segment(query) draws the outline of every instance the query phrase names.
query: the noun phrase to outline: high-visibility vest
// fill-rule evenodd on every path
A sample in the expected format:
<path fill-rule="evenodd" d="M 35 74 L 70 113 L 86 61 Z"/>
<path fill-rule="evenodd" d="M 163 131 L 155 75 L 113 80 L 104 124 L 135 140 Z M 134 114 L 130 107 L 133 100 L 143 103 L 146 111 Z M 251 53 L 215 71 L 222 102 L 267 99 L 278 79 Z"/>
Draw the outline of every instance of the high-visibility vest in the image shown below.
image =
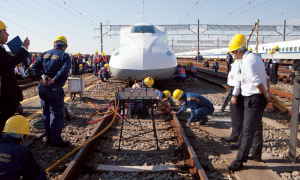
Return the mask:
<path fill-rule="evenodd" d="M 105 74 L 107 74 L 107 71 L 105 67 L 103 67 L 99 70 L 99 74 L 102 75 L 102 71 L 100 70 L 104 69 L 105 70 Z"/>
<path fill-rule="evenodd" d="M 264 59 L 264 62 L 268 62 L 268 60 L 266 59 Z"/>
<path fill-rule="evenodd" d="M 185 69 L 181 67 L 180 68 L 179 74 L 184 73 L 185 73 Z"/>
<path fill-rule="evenodd" d="M 188 68 L 193 72 L 197 72 L 197 70 L 194 65 L 192 65 Z M 194 67 L 194 71 L 193 69 Z"/>
<path fill-rule="evenodd" d="M 107 61 L 107 57 L 106 56 L 102 56 L 103 59 L 100 61 L 103 62 Z"/>
<path fill-rule="evenodd" d="M 95 56 L 96 60 L 93 61 L 96 63 L 98 63 L 100 60 L 99 56 L 97 55 Z"/>
<path fill-rule="evenodd" d="M 36 58 L 33 58 L 32 61 L 32 65 L 36 60 Z"/>

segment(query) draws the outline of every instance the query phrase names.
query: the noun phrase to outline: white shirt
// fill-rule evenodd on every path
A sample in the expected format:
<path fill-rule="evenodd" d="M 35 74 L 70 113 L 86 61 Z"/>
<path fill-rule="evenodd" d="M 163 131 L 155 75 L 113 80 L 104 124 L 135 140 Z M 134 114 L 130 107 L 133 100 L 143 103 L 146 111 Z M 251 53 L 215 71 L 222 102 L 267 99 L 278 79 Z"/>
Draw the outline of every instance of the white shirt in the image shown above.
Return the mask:
<path fill-rule="evenodd" d="M 21 67 L 17 68 L 16 66 L 14 70 L 16 74 L 17 73 L 20 73 L 23 78 L 25 76 L 24 69 Z"/>
<path fill-rule="evenodd" d="M 20 47 L 24 48 L 27 52 L 29 50 L 23 46 Z M 4 50 L 5 48 L 1 43 L 0 45 Z"/>
<path fill-rule="evenodd" d="M 256 86 L 260 85 L 262 83 L 267 91 L 268 91 L 267 82 L 268 77 L 265 70 L 265 67 L 260 57 L 255 54 L 251 53 L 249 52 L 251 51 L 246 51 L 241 62 L 241 68 L 238 73 L 238 77 L 235 80 L 235 88 L 232 94 L 234 95 L 238 95 L 239 93 L 240 88 L 238 87 L 241 87 L 242 95 L 245 96 L 250 96 L 256 94 L 262 94 Z"/>
<path fill-rule="evenodd" d="M 279 63 L 280 59 L 272 59 L 272 63 Z M 276 53 L 275 51 L 275 54 L 279 54 L 278 50 Z"/>
<path fill-rule="evenodd" d="M 241 64 L 241 60 L 235 60 L 231 65 L 231 69 L 229 73 L 228 72 L 228 76 L 227 80 L 228 78 L 227 84 L 230 86 L 235 86 L 235 83 L 234 85 L 235 81 L 234 81 L 236 77 L 237 79 L 238 72 L 240 68 Z"/>

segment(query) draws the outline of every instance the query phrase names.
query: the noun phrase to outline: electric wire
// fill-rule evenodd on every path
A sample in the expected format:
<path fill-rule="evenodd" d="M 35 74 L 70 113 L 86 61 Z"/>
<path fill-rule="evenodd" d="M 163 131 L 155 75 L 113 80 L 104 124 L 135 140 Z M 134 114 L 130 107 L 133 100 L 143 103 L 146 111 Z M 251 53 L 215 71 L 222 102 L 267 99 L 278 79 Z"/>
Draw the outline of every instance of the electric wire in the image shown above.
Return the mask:
<path fill-rule="evenodd" d="M 182 22 L 182 23 L 186 21 L 188 19 L 201 7 L 209 0 L 205 0 L 199 7 L 195 9 L 195 11 Z"/>
<path fill-rule="evenodd" d="M 93 15 L 87 11 L 84 10 L 84 9 L 80 9 L 82 10 L 89 14 L 95 18 L 97 19 L 99 18 Z M 72 1 L 69 0 L 69 2 L 78 7 L 78 8 L 82 8 L 80 7 L 72 2 Z"/>
<path fill-rule="evenodd" d="M 295 10 L 299 9 L 300 7 L 297 7 L 297 8 L 284 12 L 270 17 L 260 20 L 260 22 L 263 21 L 276 17 L 282 15 L 286 13 L 288 13 Z"/>
<path fill-rule="evenodd" d="M 0 6 L 2 8 L 6 10 L 16 14 L 30 20 L 34 21 L 36 23 L 41 24 L 48 27 L 59 31 L 59 32 L 62 31 L 70 34 L 71 32 L 71 35 L 74 35 L 78 37 L 85 38 L 91 38 L 89 37 L 84 36 L 77 34 L 76 34 L 73 32 L 64 30 L 62 29 L 66 29 L 61 27 L 60 27 L 55 24 L 48 22 L 48 23 L 53 25 L 61 29 L 58 29 L 52 26 L 47 25 L 43 23 L 37 21 L 30 18 L 26 17 L 25 16 L 10 10 Z M 25 12 L 39 19 L 44 22 L 45 22 L 47 21 L 43 19 L 39 17 L 38 17 L 35 15 L 24 10 L 23 9 L 16 6 L 4 0 L 3 1 Z"/>
<path fill-rule="evenodd" d="M 200 0 L 198 0 L 198 2 L 196 2 L 194 6 L 188 11 L 188 14 L 187 12 L 179 22 L 180 24 L 181 22 L 185 17 L 186 16 L 187 16 L 192 9 L 196 6 Z"/>

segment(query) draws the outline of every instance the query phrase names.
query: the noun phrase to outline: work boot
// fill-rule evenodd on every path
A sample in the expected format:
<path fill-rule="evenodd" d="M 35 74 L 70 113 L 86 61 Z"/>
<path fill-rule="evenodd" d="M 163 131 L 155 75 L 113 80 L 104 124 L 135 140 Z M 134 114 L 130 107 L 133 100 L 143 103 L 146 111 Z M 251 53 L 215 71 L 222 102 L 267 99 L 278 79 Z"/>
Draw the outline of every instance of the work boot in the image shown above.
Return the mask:
<path fill-rule="evenodd" d="M 230 138 L 226 138 L 222 137 L 221 139 L 222 141 L 231 142 L 236 142 L 238 141 L 234 139 L 229 137 Z"/>
<path fill-rule="evenodd" d="M 52 140 L 51 139 L 47 139 L 46 142 L 46 146 L 48 146 L 52 144 Z"/>
<path fill-rule="evenodd" d="M 237 144 L 234 144 L 230 145 L 230 148 L 236 150 L 238 150 L 240 147 L 241 146 Z"/>
<path fill-rule="evenodd" d="M 240 162 L 235 160 L 226 168 L 229 170 L 234 171 L 238 170 L 243 167 L 243 162 Z"/>
<path fill-rule="evenodd" d="M 249 154 L 248 159 L 251 160 L 259 162 L 263 161 L 261 159 L 261 157 L 256 157 L 251 154 Z"/>
<path fill-rule="evenodd" d="M 70 142 L 68 141 L 61 141 L 60 143 L 56 143 L 52 142 L 51 146 L 54 147 L 66 147 L 70 145 Z"/>

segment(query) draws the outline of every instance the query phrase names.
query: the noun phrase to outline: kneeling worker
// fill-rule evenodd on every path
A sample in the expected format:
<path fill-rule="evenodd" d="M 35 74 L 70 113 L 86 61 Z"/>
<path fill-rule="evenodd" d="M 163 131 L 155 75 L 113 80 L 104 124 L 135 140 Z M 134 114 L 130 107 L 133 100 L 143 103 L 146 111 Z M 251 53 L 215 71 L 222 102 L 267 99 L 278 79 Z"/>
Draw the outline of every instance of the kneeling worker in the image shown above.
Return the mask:
<path fill-rule="evenodd" d="M 36 61 L 33 65 L 32 69 L 35 75 L 40 81 L 40 83 L 38 87 L 42 111 L 43 122 L 44 124 L 47 137 L 47 144 L 57 147 L 65 147 L 69 145 L 69 141 L 63 141 L 61 134 L 64 126 L 64 118 L 63 114 L 64 102 L 64 92 L 63 87 L 67 79 L 67 75 L 71 67 L 71 60 L 69 55 L 64 51 L 68 48 L 67 39 L 63 36 L 58 36 L 54 42 L 54 48 L 50 50 L 43 53 Z M 42 79 L 41 74 L 42 69 L 46 77 L 48 78 Z"/>
<path fill-rule="evenodd" d="M 207 115 L 211 115 L 214 111 L 214 109 L 213 105 L 209 100 L 202 96 L 198 94 L 194 93 L 186 93 L 183 91 L 178 89 L 173 92 L 173 97 L 177 100 L 178 100 L 184 103 L 178 112 L 173 111 L 172 114 L 179 114 L 186 110 L 189 107 L 191 110 L 191 115 L 189 120 L 187 124 L 186 123 L 186 127 L 189 127 L 191 123 L 192 122 L 196 119 L 200 120 L 200 124 L 203 125 L 205 125 L 207 121 L 208 120 Z"/>
<path fill-rule="evenodd" d="M 157 92 L 158 98 L 157 96 L 158 102 L 159 104 L 163 106 L 165 106 L 166 105 L 165 100 L 166 100 L 170 97 L 171 97 L 171 95 L 170 91 L 167 90 L 163 91 L 163 92 L 157 89 L 154 90 Z M 167 99 L 164 99 L 162 102 L 162 98 L 165 98 Z"/>
<path fill-rule="evenodd" d="M 98 76 L 100 79 L 100 80 L 104 82 L 105 81 L 109 79 L 110 77 L 111 79 L 111 77 L 108 72 L 107 70 L 109 66 L 110 65 L 106 63 L 99 71 Z"/>
<path fill-rule="evenodd" d="M 29 121 L 22 116 L 18 115 L 12 117 L 7 120 L 5 126 L 3 130 L 3 135 L 1 140 L 0 138 L 0 179 L 6 180 L 15 179 L 20 179 L 20 175 L 24 179 L 45 180 L 47 179 L 45 171 L 41 169 L 37 163 L 31 150 L 26 146 L 22 145 L 28 137 L 30 126 Z"/>

